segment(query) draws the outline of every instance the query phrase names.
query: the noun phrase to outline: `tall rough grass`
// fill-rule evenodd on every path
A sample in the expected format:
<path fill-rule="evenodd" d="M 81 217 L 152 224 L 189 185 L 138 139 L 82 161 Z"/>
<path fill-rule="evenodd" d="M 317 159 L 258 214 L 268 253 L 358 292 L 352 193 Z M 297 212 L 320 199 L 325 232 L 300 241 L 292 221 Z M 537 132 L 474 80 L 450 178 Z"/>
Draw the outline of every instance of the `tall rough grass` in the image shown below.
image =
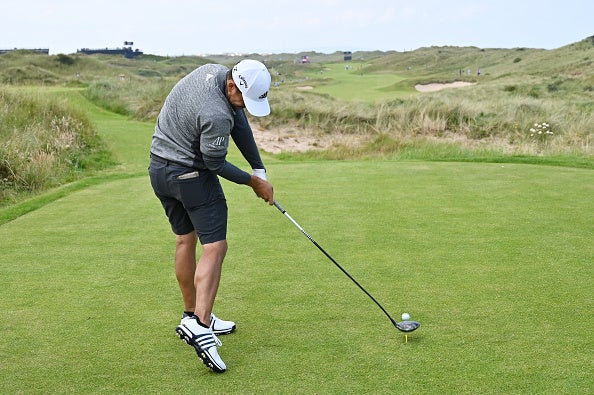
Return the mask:
<path fill-rule="evenodd" d="M 334 134 L 335 149 L 346 149 L 341 143 L 340 135 L 358 134 L 363 136 L 370 145 L 357 151 L 366 155 L 373 151 L 384 155 L 412 147 L 431 146 L 438 144 L 448 146 L 457 145 L 469 152 L 489 151 L 501 154 L 528 155 L 549 155 L 566 154 L 593 157 L 594 153 L 591 141 L 594 130 L 594 105 L 585 101 L 559 99 L 552 97 L 537 98 L 507 92 L 497 87 L 450 90 L 423 95 L 416 95 L 380 104 L 352 103 L 334 100 L 327 96 L 301 92 L 278 91 L 271 95 L 271 105 L 274 109 L 273 116 L 255 120 L 265 128 L 291 127 L 301 132 L 321 136 Z M 531 135 L 530 130 L 536 123 L 549 123 L 552 133 L 539 139 Z M 388 136 L 394 143 L 381 148 L 377 146 L 378 136 Z M 355 150 L 350 147 L 348 152 L 356 156 Z M 382 137 L 379 141 L 388 141 Z"/>
<path fill-rule="evenodd" d="M 89 84 L 82 94 L 97 105 L 110 111 L 123 115 L 129 116 L 138 120 L 154 120 L 158 114 L 165 98 L 175 83 L 175 79 L 153 78 L 146 78 L 134 76 L 123 76 L 106 80 L 98 81 Z"/>
<path fill-rule="evenodd" d="M 77 174 L 89 169 L 100 168 L 111 163 L 108 153 L 96 134 L 94 129 L 87 117 L 75 111 L 58 101 L 23 93 L 11 93 L 0 89 L 0 204 L 10 201 L 14 197 L 52 187 L 76 178 Z"/>

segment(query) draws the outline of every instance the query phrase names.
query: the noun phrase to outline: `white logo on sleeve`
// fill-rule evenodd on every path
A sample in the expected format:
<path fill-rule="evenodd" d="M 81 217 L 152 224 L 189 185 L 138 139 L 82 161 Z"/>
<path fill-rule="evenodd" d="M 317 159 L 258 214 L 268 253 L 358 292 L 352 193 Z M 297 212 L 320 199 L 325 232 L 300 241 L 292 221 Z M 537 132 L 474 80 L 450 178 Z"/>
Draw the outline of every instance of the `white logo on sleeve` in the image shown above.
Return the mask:
<path fill-rule="evenodd" d="M 217 146 L 225 146 L 226 144 L 226 137 L 218 137 L 213 141 L 212 145 Z"/>

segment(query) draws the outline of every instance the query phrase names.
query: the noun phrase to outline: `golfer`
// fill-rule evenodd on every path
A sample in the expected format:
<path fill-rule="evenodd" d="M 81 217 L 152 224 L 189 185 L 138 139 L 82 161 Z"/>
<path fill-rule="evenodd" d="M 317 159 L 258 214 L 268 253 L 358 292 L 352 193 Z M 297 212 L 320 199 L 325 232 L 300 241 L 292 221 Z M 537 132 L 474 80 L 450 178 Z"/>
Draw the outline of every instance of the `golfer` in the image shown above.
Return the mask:
<path fill-rule="evenodd" d="M 257 61 L 245 59 L 238 63 L 230 70 L 223 65 L 209 64 L 201 66 L 180 80 L 173 88 L 167 97 L 157 120 L 150 150 L 149 174 L 154 193 L 160 200 L 176 238 L 175 269 L 184 304 L 184 312 L 176 331 L 180 339 L 193 347 L 204 364 L 215 372 L 225 372 L 226 366 L 216 350 L 221 344 L 216 335 L 231 333 L 236 327 L 235 322 L 218 319 L 212 311 L 220 280 L 223 261 L 227 250 L 226 232 L 228 211 L 219 176 L 238 184 L 245 184 L 252 188 L 256 195 L 272 205 L 274 201 L 272 185 L 266 179 L 264 166 L 243 108 L 255 116 L 267 116 L 270 112 L 267 96 L 271 81 L 271 77 L 265 65 Z M 251 175 L 226 160 L 230 136 L 253 171 Z M 201 243 L 201 255 L 196 263 L 197 239 Z"/>

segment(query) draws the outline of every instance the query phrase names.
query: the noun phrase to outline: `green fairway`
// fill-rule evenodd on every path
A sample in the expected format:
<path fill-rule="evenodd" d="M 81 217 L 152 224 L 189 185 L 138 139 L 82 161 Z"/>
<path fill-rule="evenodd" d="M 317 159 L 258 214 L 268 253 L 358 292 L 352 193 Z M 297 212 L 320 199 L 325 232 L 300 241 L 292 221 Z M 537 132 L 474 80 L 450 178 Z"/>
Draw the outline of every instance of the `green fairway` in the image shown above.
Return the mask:
<path fill-rule="evenodd" d="M 318 74 L 311 76 L 313 78 L 322 80 L 322 84 L 314 84 L 313 91 L 328 94 L 341 100 L 352 101 L 376 102 L 394 99 L 410 93 L 412 93 L 401 88 L 397 90 L 392 86 L 406 78 L 392 73 L 369 73 L 363 71 L 367 65 L 363 63 L 356 62 L 354 63 L 347 63 L 329 64 Z"/>
<path fill-rule="evenodd" d="M 229 237 L 230 248 L 216 309 L 220 317 L 237 320 L 238 332 L 222 338 L 221 352 L 230 369 L 222 376 L 209 373 L 173 332 L 182 308 L 172 268 L 173 238 L 146 176 L 100 184 L 69 195 L 0 227 L 2 280 L 1 366 L 3 393 L 171 393 L 187 391 L 188 386 L 210 388 L 209 393 L 554 393 L 587 393 L 592 387 L 593 234 L 593 173 L 587 170 L 515 165 L 402 162 L 316 162 L 293 164 L 274 163 L 269 170 L 279 201 L 301 225 L 398 318 L 405 310 L 423 324 L 407 344 L 378 308 L 275 209 L 252 197 L 248 188 L 225 183 L 231 214 Z"/>

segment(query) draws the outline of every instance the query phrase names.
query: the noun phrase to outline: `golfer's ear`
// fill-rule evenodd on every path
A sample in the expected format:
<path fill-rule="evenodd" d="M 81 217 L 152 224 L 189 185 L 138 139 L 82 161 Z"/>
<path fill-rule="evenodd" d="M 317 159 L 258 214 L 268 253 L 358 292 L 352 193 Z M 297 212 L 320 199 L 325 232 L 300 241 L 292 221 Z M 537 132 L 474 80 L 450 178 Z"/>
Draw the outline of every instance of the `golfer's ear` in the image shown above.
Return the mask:
<path fill-rule="evenodd" d="M 232 79 L 227 79 L 227 81 L 226 82 L 228 91 L 233 92 L 233 90 L 238 89 L 235 83 Z"/>

